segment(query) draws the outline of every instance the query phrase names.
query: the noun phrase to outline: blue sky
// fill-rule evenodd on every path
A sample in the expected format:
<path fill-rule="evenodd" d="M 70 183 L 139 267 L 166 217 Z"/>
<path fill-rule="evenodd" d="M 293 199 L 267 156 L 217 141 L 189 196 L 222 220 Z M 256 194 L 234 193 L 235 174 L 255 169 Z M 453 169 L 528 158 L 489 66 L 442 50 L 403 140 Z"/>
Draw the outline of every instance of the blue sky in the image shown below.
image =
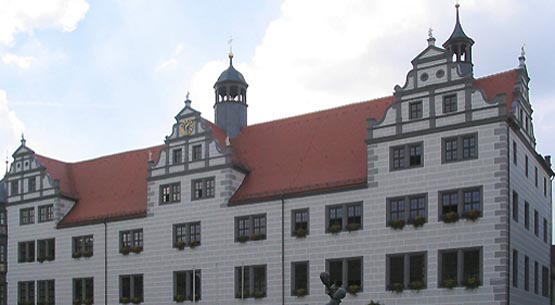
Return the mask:
<path fill-rule="evenodd" d="M 428 28 L 432 26 L 439 45 L 449 37 L 454 25 L 454 1 L 426 0 L 419 1 L 363 0 L 151 1 L 29 0 L 0 0 L 0 96 L 0 152 L 11 154 L 19 145 L 19 135 L 24 132 L 28 145 L 38 153 L 66 161 L 76 161 L 159 144 L 169 132 L 175 115 L 182 108 L 187 90 L 191 92 L 192 106 L 209 119 L 213 118 L 213 84 L 221 71 L 227 67 L 228 40 L 232 35 L 236 65 L 249 82 L 249 123 L 261 122 L 389 95 L 395 85 L 403 83 L 412 59 L 425 48 Z M 532 80 L 530 85 L 538 150 L 543 154 L 555 154 L 555 143 L 553 139 L 555 108 L 555 63 L 552 59 L 555 42 L 551 39 L 555 9 L 548 1 L 538 0 L 523 1 L 461 0 L 461 15 L 464 31 L 476 41 L 474 52 L 475 76 L 480 77 L 517 67 L 521 45 L 526 44 L 528 67 Z"/>

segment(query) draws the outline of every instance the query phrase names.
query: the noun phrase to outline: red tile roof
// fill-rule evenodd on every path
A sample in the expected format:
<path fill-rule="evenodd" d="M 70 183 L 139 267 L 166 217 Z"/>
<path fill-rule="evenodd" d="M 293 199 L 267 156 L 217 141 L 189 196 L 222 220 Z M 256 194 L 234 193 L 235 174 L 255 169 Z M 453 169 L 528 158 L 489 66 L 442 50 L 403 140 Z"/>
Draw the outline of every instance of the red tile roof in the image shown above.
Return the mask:
<path fill-rule="evenodd" d="M 59 224 L 59 226 L 77 225 L 101 221 L 105 219 L 116 219 L 144 215 L 146 211 L 147 195 L 147 165 L 149 152 L 153 152 L 153 156 L 158 156 L 163 146 L 157 146 L 103 157 L 96 159 L 74 163 L 65 163 L 42 156 L 36 155 L 40 163 L 45 166 L 52 179 L 60 179 L 60 191 L 65 195 L 77 199 L 77 203 L 67 215 Z"/>
<path fill-rule="evenodd" d="M 232 158 L 234 165 L 246 169 L 248 173 L 240 187 L 230 199 L 230 204 L 237 204 L 317 192 L 364 186 L 367 180 L 367 148 L 365 142 L 369 117 L 381 120 L 387 108 L 394 102 L 394 96 L 374 100 L 265 123 L 245 127 L 237 137 L 231 140 Z M 127 152 L 76 163 L 67 163 L 36 155 L 53 179 L 60 179 L 60 190 L 65 196 L 77 199 L 77 203 L 61 222 L 60 227 L 145 215 L 147 203 L 147 163 L 149 150 L 157 157 L 163 145 L 149 148 Z M 518 76 L 517 69 L 475 80 L 474 85 L 484 91 L 487 99 L 491 100 L 499 93 L 507 94 L 507 107 L 510 112 L 514 86 Z M 221 148 L 225 148 L 226 134 L 221 128 L 205 120 Z"/>

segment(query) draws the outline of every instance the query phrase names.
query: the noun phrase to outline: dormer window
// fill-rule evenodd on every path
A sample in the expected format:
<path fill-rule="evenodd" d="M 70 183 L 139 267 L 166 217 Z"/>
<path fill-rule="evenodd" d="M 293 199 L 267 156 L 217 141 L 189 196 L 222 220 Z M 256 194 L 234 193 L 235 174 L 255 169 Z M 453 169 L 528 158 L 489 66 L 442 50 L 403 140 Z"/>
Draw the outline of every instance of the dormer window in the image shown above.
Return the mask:
<path fill-rule="evenodd" d="M 443 113 L 447 113 L 456 112 L 457 110 L 457 96 L 456 94 L 454 95 L 443 96 Z"/>
<path fill-rule="evenodd" d="M 194 145 L 192 148 L 192 161 L 202 160 L 202 145 L 200 144 L 198 145 Z"/>
<path fill-rule="evenodd" d="M 36 191 L 36 177 L 30 177 L 32 178 L 28 178 L 28 192 L 32 192 Z"/>
<path fill-rule="evenodd" d="M 19 191 L 18 181 L 16 180 L 11 182 L 11 196 L 18 195 Z"/>

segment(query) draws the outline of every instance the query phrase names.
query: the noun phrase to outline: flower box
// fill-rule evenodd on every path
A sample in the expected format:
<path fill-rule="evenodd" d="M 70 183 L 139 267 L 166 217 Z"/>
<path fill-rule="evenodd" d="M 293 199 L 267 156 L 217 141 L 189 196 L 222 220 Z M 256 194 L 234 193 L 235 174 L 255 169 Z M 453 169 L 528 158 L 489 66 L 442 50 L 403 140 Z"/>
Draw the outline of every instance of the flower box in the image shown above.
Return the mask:
<path fill-rule="evenodd" d="M 423 226 L 426 222 L 426 218 L 422 216 L 416 216 L 412 221 L 412 223 L 413 227 L 417 228 Z"/>
<path fill-rule="evenodd" d="M 181 294 L 180 294 L 175 297 L 175 301 L 178 303 L 183 303 L 185 300 L 185 296 Z"/>
<path fill-rule="evenodd" d="M 347 227 L 346 227 L 349 232 L 359 230 L 361 229 L 361 224 L 359 223 L 351 223 L 347 224 Z"/>
<path fill-rule="evenodd" d="M 333 224 L 335 225 L 331 225 L 328 229 L 328 231 L 334 234 L 339 233 L 342 229 L 341 225 L 337 224 Z"/>
<path fill-rule="evenodd" d="M 129 304 L 130 302 L 130 298 L 126 297 L 122 297 L 121 299 L 120 297 L 120 303 L 125 304 Z"/>
<path fill-rule="evenodd" d="M 72 253 L 72 258 L 78 259 L 81 258 L 82 254 L 81 251 L 76 251 Z"/>
<path fill-rule="evenodd" d="M 302 228 L 298 228 L 294 233 L 297 238 L 303 238 L 307 236 L 307 232 L 306 230 Z"/>
<path fill-rule="evenodd" d="M 189 243 L 189 247 L 192 248 L 194 248 L 200 245 L 200 241 L 196 240 L 191 240 Z"/>
<path fill-rule="evenodd" d="M 425 285 L 423 281 L 413 281 L 409 283 L 409 288 L 415 290 L 421 290 L 425 288 Z"/>
<path fill-rule="evenodd" d="M 404 285 L 401 283 L 394 283 L 390 285 L 390 290 L 396 293 L 401 293 L 404 289 Z"/>
<path fill-rule="evenodd" d="M 395 220 L 391 220 L 389 224 L 392 229 L 397 230 L 401 230 L 403 229 L 405 225 L 405 221 L 401 219 L 393 219 Z"/>
<path fill-rule="evenodd" d="M 120 253 L 124 255 L 127 255 L 131 252 L 131 248 L 128 246 L 124 246 L 120 248 Z"/>
<path fill-rule="evenodd" d="M 238 236 L 237 240 L 239 241 L 237 242 L 244 243 L 249 240 L 249 237 L 245 235 L 240 235 L 242 236 Z"/>
<path fill-rule="evenodd" d="M 350 285 L 347 287 L 347 291 L 349 294 L 356 295 L 359 291 L 360 293 L 361 287 L 359 285 Z"/>
<path fill-rule="evenodd" d="M 463 285 L 464 285 L 466 289 L 475 289 L 480 286 L 480 281 L 478 278 L 474 277 L 469 277 L 463 281 Z"/>
<path fill-rule="evenodd" d="M 299 297 L 303 297 L 307 295 L 307 290 L 303 288 L 299 288 L 294 291 L 295 295 L 295 296 Z"/>
<path fill-rule="evenodd" d="M 139 245 L 135 246 L 134 246 L 132 250 L 133 252 L 137 254 L 143 251 L 143 247 L 141 246 L 137 246 Z"/>
<path fill-rule="evenodd" d="M 452 211 L 447 213 L 442 216 L 444 222 L 447 223 L 453 223 L 458 221 L 459 217 L 458 213 Z"/>
<path fill-rule="evenodd" d="M 253 297 L 256 299 L 262 298 L 265 297 L 265 292 L 261 291 L 256 291 L 253 293 Z"/>
<path fill-rule="evenodd" d="M 454 279 L 450 278 L 443 280 L 442 286 L 449 289 L 452 289 L 457 286 L 457 281 Z"/>
<path fill-rule="evenodd" d="M 475 221 L 481 216 L 481 212 L 477 210 L 471 210 L 464 213 L 464 218 L 471 221 Z"/>

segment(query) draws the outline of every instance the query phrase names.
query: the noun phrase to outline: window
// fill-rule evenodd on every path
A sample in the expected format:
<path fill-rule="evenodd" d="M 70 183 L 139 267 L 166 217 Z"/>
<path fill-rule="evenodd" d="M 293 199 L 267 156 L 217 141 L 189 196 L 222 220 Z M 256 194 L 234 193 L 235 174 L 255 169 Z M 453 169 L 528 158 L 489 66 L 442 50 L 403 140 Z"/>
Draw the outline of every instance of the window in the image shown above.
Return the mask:
<path fill-rule="evenodd" d="M 326 260 L 326 270 L 330 275 L 330 281 L 338 286 L 343 286 L 347 291 L 355 293 L 362 291 L 363 285 L 362 279 L 363 277 L 362 258 L 356 257 L 357 258 L 352 258 L 332 259 Z"/>
<path fill-rule="evenodd" d="M 538 187 L 538 169 L 536 165 L 535 170 L 535 187 Z"/>
<path fill-rule="evenodd" d="M 445 163 L 464 160 L 477 159 L 478 157 L 478 138 L 477 134 L 470 134 L 454 137 L 446 138 L 442 140 L 442 152 L 443 150 L 442 162 Z"/>
<path fill-rule="evenodd" d="M 209 178 L 197 179 L 192 181 L 193 189 L 193 200 L 206 198 L 210 198 L 214 197 L 215 193 L 215 179 L 216 178 L 213 177 Z"/>
<path fill-rule="evenodd" d="M 5 211 L 0 211 L 0 225 L 4 226 L 5 225 L 7 224 L 6 213 Z"/>
<path fill-rule="evenodd" d="M 291 284 L 292 282 L 291 289 L 292 287 L 291 295 L 301 297 L 309 294 L 309 265 L 308 260 L 304 262 L 293 262 L 291 266 L 292 270 L 292 279 Z"/>
<path fill-rule="evenodd" d="M 200 222 L 194 222 L 190 223 L 177 224 L 173 226 L 173 244 L 174 248 L 182 249 L 187 246 L 193 248 L 200 245 L 201 239 L 201 226 Z"/>
<path fill-rule="evenodd" d="M 535 261 L 534 266 L 534 292 L 535 294 L 539 294 L 539 265 L 537 261 Z"/>
<path fill-rule="evenodd" d="M 201 299 L 201 270 L 189 270 L 185 271 L 178 271 L 174 272 L 174 301 L 181 302 L 186 300 L 191 301 L 197 301 Z M 193 280 L 193 274 L 195 275 Z"/>
<path fill-rule="evenodd" d="M 23 282 L 18 282 L 18 304 L 34 304 L 35 302 L 35 290 L 34 281 L 25 281 Z"/>
<path fill-rule="evenodd" d="M 544 176 L 543 181 L 543 193 L 546 198 L 547 195 L 547 180 Z"/>
<path fill-rule="evenodd" d="M 34 207 L 30 207 L 32 208 L 28 208 L 20 209 L 20 225 L 34 224 L 33 223 L 35 222 L 35 212 Z"/>
<path fill-rule="evenodd" d="M 120 253 L 126 255 L 130 253 L 131 251 L 135 253 L 139 253 L 143 251 L 143 229 L 136 229 L 134 230 L 120 231 Z"/>
<path fill-rule="evenodd" d="M 548 224 L 547 219 L 544 218 L 543 221 L 543 241 L 546 243 L 548 243 Z"/>
<path fill-rule="evenodd" d="M 423 143 L 414 143 L 401 146 L 392 147 L 390 150 L 391 157 L 391 161 L 390 166 L 391 170 L 395 170 L 404 169 L 422 166 L 423 164 Z"/>
<path fill-rule="evenodd" d="M 400 291 L 404 289 L 414 289 L 418 290 L 426 288 L 426 253 L 409 253 L 407 254 L 396 254 L 387 256 L 387 290 Z"/>
<path fill-rule="evenodd" d="M 414 224 L 414 222 L 417 218 L 424 219 L 416 221 L 427 221 L 427 199 L 426 194 L 421 194 L 419 195 L 414 195 L 395 198 L 388 199 L 388 213 L 387 226 L 389 226 L 394 222 L 398 222 L 409 223 Z"/>
<path fill-rule="evenodd" d="M 138 304 L 143 302 L 143 277 L 142 273 L 137 275 L 124 275 L 120 276 L 120 303 L 129 303 Z"/>
<path fill-rule="evenodd" d="M 357 203 L 351 203 L 334 206 L 330 206 L 326 207 L 327 217 L 327 226 L 326 232 L 335 233 L 345 230 L 349 231 L 353 231 L 362 229 L 362 201 Z"/>
<path fill-rule="evenodd" d="M 28 192 L 35 192 L 36 190 L 36 177 L 30 177 L 32 178 L 28 178 Z"/>
<path fill-rule="evenodd" d="M 513 198 L 512 215 L 513 220 L 517 222 L 518 222 L 518 211 L 519 207 L 518 200 L 518 193 L 514 191 L 513 192 L 512 196 Z"/>
<path fill-rule="evenodd" d="M 292 236 L 303 237 L 304 237 L 309 234 L 309 210 L 307 209 L 302 209 L 298 210 L 293 210 L 292 213 L 292 221 L 293 225 L 292 232 Z"/>
<path fill-rule="evenodd" d="M 174 149 L 172 152 L 172 158 L 173 164 L 178 164 L 183 162 L 182 149 L 180 148 L 178 149 Z"/>
<path fill-rule="evenodd" d="M 80 236 L 74 237 L 72 239 L 72 252 L 73 250 L 72 257 L 75 258 L 85 257 L 89 257 L 93 256 L 93 244 L 94 242 L 93 235 L 88 235 L 84 236 Z"/>
<path fill-rule="evenodd" d="M 18 181 L 16 180 L 14 181 L 12 181 L 10 185 L 11 185 L 11 196 L 18 195 L 19 193 L 19 188 Z"/>
<path fill-rule="evenodd" d="M 513 141 L 513 162 L 516 166 L 517 164 L 517 145 L 515 141 Z"/>
<path fill-rule="evenodd" d="M 181 200 L 180 193 L 180 184 L 179 182 L 177 183 L 161 185 L 160 188 L 160 204 L 173 203 L 178 202 Z"/>
<path fill-rule="evenodd" d="M 443 113 L 447 113 L 456 112 L 457 110 L 457 97 L 458 96 L 454 95 L 443 96 Z"/>
<path fill-rule="evenodd" d="M 524 265 L 524 287 L 525 291 L 529 291 L 529 284 L 530 278 L 529 257 L 527 256 L 525 256 Z"/>
<path fill-rule="evenodd" d="M 35 259 L 35 242 L 33 241 L 28 241 L 24 242 L 19 242 L 18 245 L 18 262 L 20 263 L 29 262 L 33 262 Z"/>
<path fill-rule="evenodd" d="M 2 244 L 0 244 L 0 264 L 6 263 L 7 262 L 6 257 L 6 245 Z"/>
<path fill-rule="evenodd" d="M 198 145 L 196 145 L 192 146 L 192 161 L 202 160 L 202 145 L 200 144 Z"/>
<path fill-rule="evenodd" d="M 6 305 L 5 294 L 5 284 L 0 282 L 0 305 Z"/>
<path fill-rule="evenodd" d="M 422 101 L 415 101 L 417 102 L 413 102 L 409 103 L 409 119 L 415 119 L 422 118 L 423 111 L 422 108 Z"/>
<path fill-rule="evenodd" d="M 245 266 L 235 267 L 235 284 L 236 298 L 242 299 L 251 297 L 258 298 L 262 298 L 266 296 L 266 265 L 258 265 L 256 266 Z"/>
<path fill-rule="evenodd" d="M 529 162 L 527 154 L 525 157 L 525 176 L 528 177 L 529 175 Z"/>
<path fill-rule="evenodd" d="M 481 188 L 470 188 L 466 189 L 447 191 L 442 191 L 439 196 L 440 200 L 440 220 L 447 222 L 452 222 L 457 220 L 461 217 L 473 220 L 481 216 L 482 206 Z"/>
<path fill-rule="evenodd" d="M 49 205 L 39 206 L 38 208 L 39 214 L 39 218 L 38 222 L 45 222 L 52 221 L 53 219 L 53 205 L 51 204 Z"/>
<path fill-rule="evenodd" d="M 266 213 L 261 215 L 253 215 L 238 217 L 236 217 L 235 222 L 236 242 L 245 242 L 249 240 L 259 240 L 266 239 Z"/>
<path fill-rule="evenodd" d="M 440 281 L 438 287 L 445 287 L 464 286 L 473 288 L 481 285 L 481 264 L 482 256 L 481 249 L 477 248 L 468 248 L 464 249 L 440 250 L 439 255 Z"/>
<path fill-rule="evenodd" d="M 542 296 L 547 297 L 549 297 L 549 269 L 545 266 L 543 266 L 542 269 Z"/>
<path fill-rule="evenodd" d="M 526 200 L 525 202 L 524 213 L 524 225 L 527 230 L 529 230 L 529 204 Z"/>
<path fill-rule="evenodd" d="M 73 298 L 74 302 L 78 301 L 82 304 L 94 304 L 94 285 L 93 278 L 91 277 L 89 278 L 73 278 Z"/>
<path fill-rule="evenodd" d="M 534 231 L 535 235 L 539 237 L 539 214 L 537 210 L 535 210 L 534 213 Z"/>
<path fill-rule="evenodd" d="M 51 239 L 37 240 L 37 261 L 41 263 L 45 261 L 46 260 L 51 261 L 55 259 L 55 239 L 53 238 Z"/>
<path fill-rule="evenodd" d="M 512 266 L 512 283 L 514 287 L 518 287 L 518 251 L 513 249 Z"/>
<path fill-rule="evenodd" d="M 55 305 L 55 281 L 53 280 L 40 280 L 38 281 L 37 282 L 37 304 L 42 304 Z"/>

